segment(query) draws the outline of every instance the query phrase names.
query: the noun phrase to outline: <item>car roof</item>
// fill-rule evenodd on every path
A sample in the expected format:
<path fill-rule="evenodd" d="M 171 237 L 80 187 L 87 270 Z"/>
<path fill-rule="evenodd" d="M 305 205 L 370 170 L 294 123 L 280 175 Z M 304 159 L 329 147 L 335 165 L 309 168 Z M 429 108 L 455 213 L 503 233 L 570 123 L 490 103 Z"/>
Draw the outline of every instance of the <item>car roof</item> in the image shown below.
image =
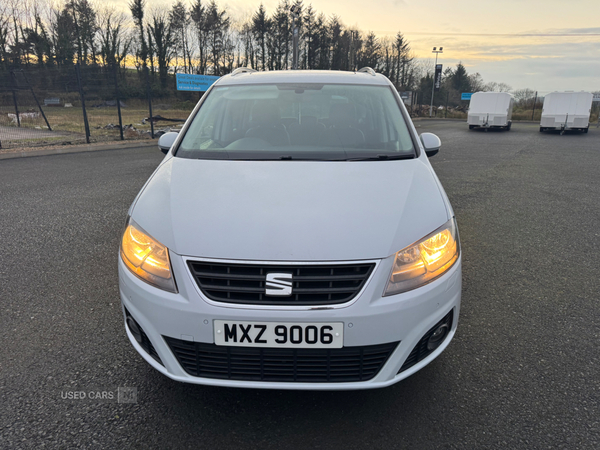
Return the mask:
<path fill-rule="evenodd" d="M 316 83 L 339 84 L 348 84 L 388 86 L 389 82 L 387 78 L 380 74 L 373 74 L 366 72 L 353 72 L 321 70 L 283 70 L 285 71 L 243 72 L 224 76 L 215 83 L 217 86 L 236 85 L 260 84 L 295 83 Z"/>

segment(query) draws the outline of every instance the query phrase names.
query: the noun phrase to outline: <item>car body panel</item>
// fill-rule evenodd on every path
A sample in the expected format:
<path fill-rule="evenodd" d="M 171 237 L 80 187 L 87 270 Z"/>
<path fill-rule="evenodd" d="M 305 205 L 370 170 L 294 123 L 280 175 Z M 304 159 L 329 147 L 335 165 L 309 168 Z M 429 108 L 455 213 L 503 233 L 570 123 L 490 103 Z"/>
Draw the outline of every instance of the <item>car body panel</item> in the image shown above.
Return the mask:
<path fill-rule="evenodd" d="M 354 260 L 386 257 L 413 243 L 449 220 L 438 186 L 430 168 L 418 159 L 384 162 L 220 161 L 172 158 L 156 173 L 138 201 L 132 217 L 150 234 L 176 253 L 209 258 L 231 258 L 245 260 L 300 261 Z"/>

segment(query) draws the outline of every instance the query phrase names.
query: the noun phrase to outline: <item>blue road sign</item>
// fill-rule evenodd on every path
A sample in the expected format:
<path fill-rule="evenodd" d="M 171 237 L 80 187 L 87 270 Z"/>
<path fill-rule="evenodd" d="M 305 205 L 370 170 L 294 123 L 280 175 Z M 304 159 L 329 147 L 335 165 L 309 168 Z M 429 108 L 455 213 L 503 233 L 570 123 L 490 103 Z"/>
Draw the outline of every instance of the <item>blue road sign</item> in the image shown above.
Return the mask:
<path fill-rule="evenodd" d="M 176 78 L 177 90 L 182 91 L 198 91 L 202 92 L 207 91 L 210 86 L 221 77 L 215 76 L 205 75 L 183 74 L 177 73 Z"/>
<path fill-rule="evenodd" d="M 461 93 L 461 100 L 469 100 L 471 99 L 472 93 Z"/>

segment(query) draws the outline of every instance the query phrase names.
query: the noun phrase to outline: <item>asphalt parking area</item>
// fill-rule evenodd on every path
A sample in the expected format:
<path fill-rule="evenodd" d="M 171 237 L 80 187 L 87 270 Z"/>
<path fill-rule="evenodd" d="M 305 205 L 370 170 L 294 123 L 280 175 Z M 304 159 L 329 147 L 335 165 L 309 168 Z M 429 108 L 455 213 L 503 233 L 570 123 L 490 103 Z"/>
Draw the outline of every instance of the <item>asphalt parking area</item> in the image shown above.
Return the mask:
<path fill-rule="evenodd" d="M 431 161 L 450 198 L 458 220 L 463 252 L 463 300 L 458 332 L 447 350 L 429 366 L 406 380 L 383 390 L 352 392 L 299 392 L 239 390 L 185 385 L 168 380 L 149 366 L 131 347 L 125 335 L 119 303 L 116 265 L 119 236 L 131 201 L 162 158 L 160 151 L 147 147 L 6 160 L 0 161 L 0 236 L 2 244 L 0 271 L 1 324 L 0 331 L 0 446 L 4 448 L 237 448 L 512 448 L 600 448 L 600 365 L 598 347 L 600 332 L 599 279 L 600 227 L 600 129 L 591 128 L 588 134 L 540 133 L 536 124 L 514 124 L 510 132 L 471 132 L 463 121 L 416 121 L 417 130 L 438 133 L 444 146 Z M 118 388 L 135 388 L 137 398 L 126 397 L 118 404 Z M 117 393 L 114 398 L 88 398 L 98 392 Z M 76 392 L 86 392 L 86 399 L 76 398 Z"/>

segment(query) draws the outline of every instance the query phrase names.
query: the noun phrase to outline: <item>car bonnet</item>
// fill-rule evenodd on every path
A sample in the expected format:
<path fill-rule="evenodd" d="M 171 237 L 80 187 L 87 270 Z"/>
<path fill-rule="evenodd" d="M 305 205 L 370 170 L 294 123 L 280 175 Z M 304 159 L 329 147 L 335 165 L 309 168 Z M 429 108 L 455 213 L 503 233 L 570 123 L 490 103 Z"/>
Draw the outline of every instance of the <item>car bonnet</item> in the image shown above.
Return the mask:
<path fill-rule="evenodd" d="M 340 261 L 384 258 L 415 242 L 445 223 L 449 218 L 444 198 L 429 164 L 418 159 L 394 161 L 346 162 L 305 161 L 249 161 L 195 160 L 174 157 L 165 162 L 149 181 L 134 207 L 132 217 L 145 230 L 177 254 L 196 257 L 264 261 Z"/>

